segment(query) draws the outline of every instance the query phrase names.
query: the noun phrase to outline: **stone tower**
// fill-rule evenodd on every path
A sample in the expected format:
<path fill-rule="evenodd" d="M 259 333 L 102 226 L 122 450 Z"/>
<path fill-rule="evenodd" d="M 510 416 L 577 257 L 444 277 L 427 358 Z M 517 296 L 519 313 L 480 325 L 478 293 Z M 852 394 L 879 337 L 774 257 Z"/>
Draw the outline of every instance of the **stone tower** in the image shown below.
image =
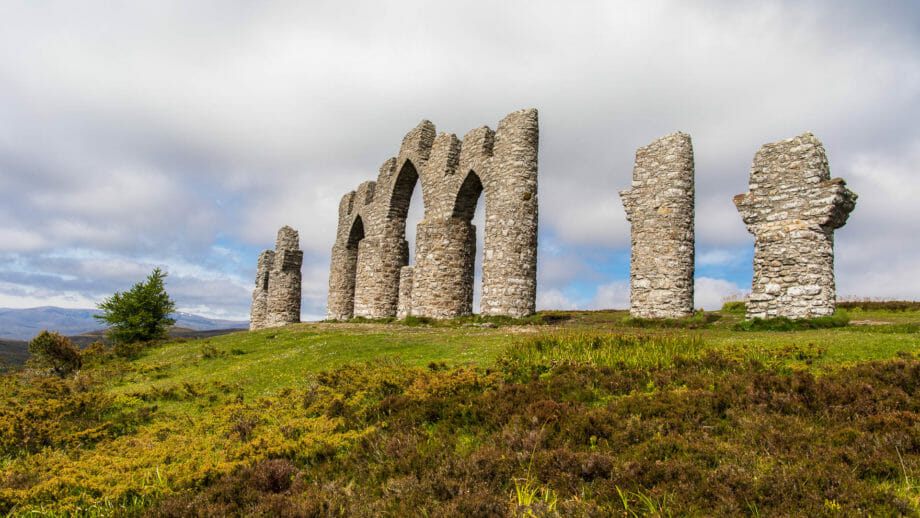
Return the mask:
<path fill-rule="evenodd" d="M 288 226 L 284 226 L 278 232 L 275 251 L 265 250 L 259 256 L 256 279 L 256 288 L 253 294 L 250 323 L 250 330 L 286 325 L 300 322 L 301 296 L 301 269 L 303 254 L 299 247 L 299 239 L 297 231 Z"/>
<path fill-rule="evenodd" d="M 755 238 L 752 290 L 747 305 L 747 318 L 811 318 L 834 313 L 836 300 L 834 273 L 833 231 L 845 224 L 858 196 L 846 188 L 843 179 L 831 179 L 825 151 L 820 141 L 809 132 L 796 137 L 765 145 L 756 153 L 750 175 L 749 193 L 734 196 L 734 202 L 748 230 Z"/>
<path fill-rule="evenodd" d="M 678 132 L 665 136 L 637 150 L 631 189 L 620 192 L 627 218 L 631 222 L 630 303 L 630 315 L 639 318 L 678 318 L 691 316 L 693 312 L 694 289 L 694 158 L 690 135 Z"/>
<path fill-rule="evenodd" d="M 476 228 L 471 222 L 479 197 L 485 195 L 486 212 L 483 260 L 482 314 L 524 316 L 535 312 L 537 223 L 537 157 L 538 129 L 536 109 L 529 109 L 508 114 L 494 131 L 485 126 L 469 131 L 461 141 L 452 133 L 436 133 L 434 125 L 425 119 L 404 137 L 398 155 L 384 162 L 376 181 L 366 182 L 342 198 L 330 272 L 327 319 L 343 320 L 356 316 L 375 318 L 412 315 L 446 318 L 472 313 Z M 409 267 L 409 252 L 404 232 L 410 201 L 416 184 L 421 185 L 425 219 L 418 223 L 414 266 Z"/>

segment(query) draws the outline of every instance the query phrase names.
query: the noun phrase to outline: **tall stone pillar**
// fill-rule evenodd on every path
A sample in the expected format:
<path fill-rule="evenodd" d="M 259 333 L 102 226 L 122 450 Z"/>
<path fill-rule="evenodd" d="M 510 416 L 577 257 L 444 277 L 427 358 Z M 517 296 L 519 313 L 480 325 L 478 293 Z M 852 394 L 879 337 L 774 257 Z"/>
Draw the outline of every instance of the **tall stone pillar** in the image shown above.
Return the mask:
<path fill-rule="evenodd" d="M 481 313 L 485 315 L 506 315 L 520 318 L 535 313 L 536 289 L 537 231 L 538 217 L 537 186 L 538 118 L 536 109 L 527 109 L 511 113 L 501 121 L 495 133 L 492 171 L 484 180 L 486 211 L 483 263 Z"/>
<path fill-rule="evenodd" d="M 304 253 L 299 249 L 299 237 L 297 231 L 288 226 L 284 226 L 278 232 L 273 264 L 269 277 L 268 310 L 268 316 L 269 326 L 279 326 L 300 322 L 301 298 L 301 267 Z"/>
<path fill-rule="evenodd" d="M 255 281 L 256 286 L 253 292 L 251 309 L 250 324 L 250 330 L 256 330 L 266 327 L 268 320 L 268 304 L 269 282 L 270 272 L 274 262 L 274 251 L 270 250 L 264 250 L 260 255 L 258 259 L 256 276 Z"/>
<path fill-rule="evenodd" d="M 845 182 L 841 178 L 831 179 L 828 163 L 823 145 L 813 134 L 807 132 L 797 137 L 765 145 L 756 153 L 750 175 L 750 189 L 748 193 L 735 196 L 734 201 L 748 230 L 755 238 L 752 288 L 747 307 L 747 318 L 813 318 L 832 314 L 835 309 L 836 296 L 834 274 L 833 231 L 844 225 L 855 204 L 857 195 L 845 187 Z"/>
<path fill-rule="evenodd" d="M 414 278 L 411 310 L 413 315 L 437 318 L 450 318 L 472 314 L 476 231 L 475 226 L 460 218 L 445 218 L 435 220 L 423 220 L 417 225 L 416 240 L 416 264 L 414 268 Z"/>
<path fill-rule="evenodd" d="M 691 316 L 693 312 L 694 293 L 694 159 L 690 135 L 678 132 L 663 137 L 648 145 L 637 149 L 631 189 L 620 192 L 627 218 L 631 222 L 630 303 L 630 315 L 637 318 L 679 318 Z"/>

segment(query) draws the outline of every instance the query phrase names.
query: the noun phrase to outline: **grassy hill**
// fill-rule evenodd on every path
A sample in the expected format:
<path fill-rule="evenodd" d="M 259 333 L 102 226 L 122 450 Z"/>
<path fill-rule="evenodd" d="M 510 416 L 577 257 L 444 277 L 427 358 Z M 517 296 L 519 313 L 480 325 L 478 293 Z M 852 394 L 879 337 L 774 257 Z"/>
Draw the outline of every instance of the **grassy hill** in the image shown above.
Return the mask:
<path fill-rule="evenodd" d="M 305 324 L 198 339 L 176 339 L 125 360 L 103 350 L 85 354 L 85 369 L 74 379 L 58 380 L 25 371 L 0 377 L 0 510 L 11 515 L 160 516 L 629 516 L 920 515 L 920 310 L 851 307 L 848 318 L 860 325 L 781 332 L 738 330 L 740 314 L 714 312 L 671 323 L 631 320 L 625 312 L 545 312 L 525 321 L 471 318 L 440 322 Z"/>

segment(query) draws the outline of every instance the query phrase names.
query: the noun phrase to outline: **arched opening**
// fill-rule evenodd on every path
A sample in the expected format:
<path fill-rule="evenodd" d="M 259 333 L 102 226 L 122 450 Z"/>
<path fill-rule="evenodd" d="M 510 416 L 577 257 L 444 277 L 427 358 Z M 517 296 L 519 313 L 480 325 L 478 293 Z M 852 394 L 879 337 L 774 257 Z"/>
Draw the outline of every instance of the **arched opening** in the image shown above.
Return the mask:
<path fill-rule="evenodd" d="M 346 290 L 346 298 L 348 306 L 347 311 L 350 315 L 354 316 L 355 297 L 356 281 L 359 255 L 358 250 L 360 241 L 364 239 L 365 235 L 365 231 L 363 221 L 361 217 L 357 216 L 353 222 L 346 245 L 346 251 L 343 264 L 346 280 L 345 286 Z"/>
<path fill-rule="evenodd" d="M 480 313 L 481 299 L 481 286 L 485 216 L 485 204 L 478 201 L 482 198 L 483 186 L 480 178 L 475 171 L 470 170 L 459 189 L 452 213 L 452 217 L 471 223 L 476 228 L 474 248 L 473 291 L 472 312 Z"/>
<path fill-rule="evenodd" d="M 483 190 L 483 186 L 479 177 L 472 169 L 468 174 L 460 188 L 455 202 L 452 217 L 464 220 L 468 222 L 472 221 L 478 202 L 480 196 Z"/>
<path fill-rule="evenodd" d="M 350 249 L 357 249 L 359 243 L 365 236 L 364 226 L 361 217 L 357 216 L 352 225 L 347 243 L 347 247 Z"/>
<path fill-rule="evenodd" d="M 389 208 L 388 215 L 389 219 L 400 219 L 405 220 L 407 216 L 413 192 L 416 184 L 419 178 L 418 173 L 411 161 L 407 160 L 398 173 L 394 185 Z"/>
<path fill-rule="evenodd" d="M 401 238 L 407 242 L 408 254 L 405 265 L 414 264 L 416 234 L 417 224 L 424 218 L 424 203 L 421 189 L 415 189 L 419 181 L 419 175 L 412 161 L 406 160 L 399 172 L 395 180 L 388 213 L 389 220 L 395 223 Z"/>

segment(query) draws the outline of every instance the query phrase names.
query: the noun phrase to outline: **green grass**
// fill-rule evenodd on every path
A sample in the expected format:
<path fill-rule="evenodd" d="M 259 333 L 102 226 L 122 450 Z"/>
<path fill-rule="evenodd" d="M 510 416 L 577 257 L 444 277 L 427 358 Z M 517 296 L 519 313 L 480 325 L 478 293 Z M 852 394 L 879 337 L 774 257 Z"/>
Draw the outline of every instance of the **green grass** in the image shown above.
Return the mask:
<path fill-rule="evenodd" d="M 109 382 L 112 393 L 131 393 L 188 383 L 226 382 L 238 387 L 245 397 L 269 395 L 284 387 L 300 387 L 309 382 L 309 374 L 340 365 L 387 357 L 400 359 L 408 365 L 424 366 L 431 362 L 490 366 L 510 344 L 523 341 L 526 347 L 528 337 L 549 334 L 564 343 L 574 340 L 565 333 L 617 332 L 618 341 L 622 335 L 673 336 L 674 347 L 663 351 L 647 351 L 638 346 L 618 349 L 616 354 L 632 354 L 663 361 L 676 355 L 696 355 L 707 349 L 740 357 L 801 368 L 825 368 L 867 360 L 896 358 L 899 352 L 919 350 L 920 336 L 915 331 L 920 323 L 920 312 L 864 312 L 859 319 L 899 322 L 892 324 L 778 332 L 763 330 L 739 332 L 734 330 L 742 318 L 713 312 L 687 319 L 659 322 L 630 318 L 626 311 L 557 312 L 539 313 L 529 321 L 551 320 L 557 324 L 499 325 L 495 328 L 475 327 L 480 320 L 474 317 L 436 322 L 432 325 L 418 325 L 397 321 L 386 324 L 374 323 L 301 324 L 279 328 L 229 334 L 196 341 L 172 342 L 147 351 L 134 362 L 136 370 Z M 820 356 L 808 358 L 808 362 L 787 351 L 799 349 L 824 350 Z M 189 409 L 188 401 L 175 401 L 165 405 Z M 602 348 L 591 354 L 608 354 L 613 348 Z M 679 326 L 683 322 L 691 335 Z M 612 357 L 606 361 L 613 364 L 617 361 Z"/>
<path fill-rule="evenodd" d="M 133 393 L 177 384 L 227 382 L 239 387 L 243 396 L 267 396 L 284 387 L 301 387 L 308 383 L 310 374 L 339 365 L 366 361 L 384 357 L 401 359 L 409 365 L 426 365 L 432 361 L 459 364 L 487 365 L 495 360 L 504 345 L 516 337 L 517 329 L 442 328 L 407 327 L 397 324 L 300 324 L 281 328 L 236 333 L 181 343 L 172 342 L 148 351 L 135 361 L 137 371 L 110 383 L 113 393 Z M 171 406 L 189 406 L 183 402 L 174 402 Z"/>
<path fill-rule="evenodd" d="M 839 502 L 845 512 L 870 503 L 881 514 L 906 506 L 920 514 L 920 440 L 909 401 L 898 395 L 913 389 L 897 365 L 916 363 L 920 350 L 920 310 L 848 309 L 849 326 L 780 331 L 770 328 L 736 331 L 744 316 L 736 311 L 700 313 L 691 318 L 664 322 L 631 319 L 626 311 L 552 311 L 524 319 L 468 317 L 461 319 L 305 324 L 161 344 L 128 361 L 105 355 L 86 359 L 81 376 L 63 381 L 47 380 L 27 371 L 0 376 L 0 514 L 15 508 L 13 515 L 139 515 L 152 506 L 190 506 L 205 514 L 236 514 L 238 507 L 196 508 L 196 494 L 211 502 L 280 476 L 294 487 L 287 505 L 305 498 L 355 515 L 470 514 L 517 506 L 518 512 L 616 515 L 640 509 L 692 514 L 751 513 L 747 500 L 764 515 L 789 511 L 770 502 L 771 484 L 799 495 L 790 503 L 822 515 L 823 495 L 814 508 L 808 488 L 820 478 L 808 478 L 804 445 L 811 443 L 838 490 L 827 490 L 830 511 Z M 703 481 L 672 485 L 663 469 L 703 477 L 717 469 L 735 485 L 719 500 L 705 494 Z M 860 443 L 878 449 L 876 464 L 835 464 L 863 454 L 841 449 Z M 412 472 L 447 485 L 434 487 L 407 479 Z M 450 484 L 471 488 L 462 503 Z M 843 411 L 859 397 L 856 417 Z M 826 420 L 829 411 L 841 413 L 840 422 Z M 259 489 L 251 498 L 268 506 Z M 784 394 L 764 407 L 774 390 Z M 902 504 L 885 507 L 894 494 Z M 463 466 L 452 472 L 438 471 L 444 466 Z M 832 407 L 809 406 L 820 399 Z"/>

